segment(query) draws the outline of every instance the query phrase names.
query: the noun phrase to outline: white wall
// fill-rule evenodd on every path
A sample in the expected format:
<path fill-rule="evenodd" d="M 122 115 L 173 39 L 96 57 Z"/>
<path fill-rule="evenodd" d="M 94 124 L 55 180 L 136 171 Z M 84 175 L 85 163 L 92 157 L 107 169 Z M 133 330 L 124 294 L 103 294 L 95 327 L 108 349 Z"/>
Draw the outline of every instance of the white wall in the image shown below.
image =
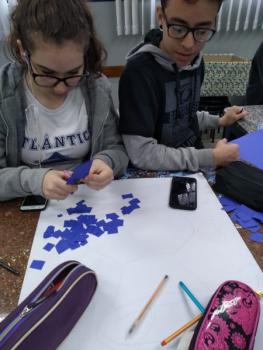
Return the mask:
<path fill-rule="evenodd" d="M 116 26 L 115 7 L 114 2 L 104 2 L 92 3 L 90 4 L 91 10 L 93 14 L 98 35 L 107 49 L 108 55 L 107 65 L 114 65 L 125 64 L 125 57 L 128 51 L 144 38 L 140 35 L 117 36 L 116 31 Z M 252 25 L 251 23 L 247 31 L 243 31 L 234 32 L 234 21 L 230 27 L 230 32 L 221 31 L 215 35 L 211 41 L 207 43 L 204 49 L 204 53 L 233 53 L 245 58 L 252 58 L 257 48 L 263 39 L 263 32 L 260 28 L 252 32 Z M 114 101 L 117 106 L 118 104 L 117 91 L 118 83 L 118 79 L 111 79 Z M 244 24 L 245 17 L 246 13 L 243 10 L 241 18 L 241 24 Z M 251 12 L 251 17 L 253 17 L 256 8 L 253 8 Z M 226 23 L 222 20 L 222 27 L 225 27 Z M 260 10 L 263 11 L 263 4 Z"/>

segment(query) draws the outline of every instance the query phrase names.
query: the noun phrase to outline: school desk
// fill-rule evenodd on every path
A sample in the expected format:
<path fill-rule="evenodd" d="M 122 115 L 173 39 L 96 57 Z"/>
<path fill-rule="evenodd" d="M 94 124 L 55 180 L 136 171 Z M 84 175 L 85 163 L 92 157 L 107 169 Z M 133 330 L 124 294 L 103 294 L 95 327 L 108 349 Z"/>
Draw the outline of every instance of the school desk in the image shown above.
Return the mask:
<path fill-rule="evenodd" d="M 4 318 L 17 304 L 24 276 L 38 219 L 39 217 L 39 213 L 34 212 L 21 212 L 19 209 L 21 202 L 21 198 L 3 203 L 0 203 L 0 257 L 9 262 L 14 268 L 20 272 L 19 277 L 1 268 L 0 271 L 0 320 Z M 263 244 L 259 244 L 252 242 L 248 239 L 249 235 L 249 232 L 243 229 L 238 228 L 239 232 L 261 269 L 263 272 Z"/>
<path fill-rule="evenodd" d="M 245 109 L 249 112 L 248 116 L 240 120 L 229 128 L 229 133 L 226 135 L 229 140 L 232 140 L 240 137 L 246 134 L 263 128 L 263 105 L 251 105 L 249 106 L 244 106 Z"/>

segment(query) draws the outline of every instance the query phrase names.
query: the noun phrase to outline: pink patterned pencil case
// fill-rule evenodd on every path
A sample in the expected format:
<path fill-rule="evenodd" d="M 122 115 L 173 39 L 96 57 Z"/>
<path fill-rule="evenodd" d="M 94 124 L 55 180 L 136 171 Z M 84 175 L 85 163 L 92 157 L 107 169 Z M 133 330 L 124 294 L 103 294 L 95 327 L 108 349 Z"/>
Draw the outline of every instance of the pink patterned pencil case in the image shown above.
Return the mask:
<path fill-rule="evenodd" d="M 229 280 L 220 285 L 211 299 L 207 307 L 203 318 L 199 321 L 190 344 L 189 350 L 252 350 L 254 344 L 260 313 L 260 305 L 259 298 L 255 292 L 247 285 L 239 281 Z"/>

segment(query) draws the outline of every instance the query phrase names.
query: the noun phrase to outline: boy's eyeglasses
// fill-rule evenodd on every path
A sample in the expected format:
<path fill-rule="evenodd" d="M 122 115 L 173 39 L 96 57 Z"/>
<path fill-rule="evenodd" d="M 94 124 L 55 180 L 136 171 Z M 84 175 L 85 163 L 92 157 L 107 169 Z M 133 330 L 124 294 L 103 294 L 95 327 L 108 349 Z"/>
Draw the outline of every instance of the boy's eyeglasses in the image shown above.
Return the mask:
<path fill-rule="evenodd" d="M 90 74 L 73 75 L 65 78 L 61 78 L 51 75 L 38 74 L 34 73 L 32 65 L 30 58 L 30 56 L 27 52 L 26 57 L 26 61 L 30 70 L 30 73 L 36 85 L 43 87 L 53 87 L 57 86 L 60 82 L 62 82 L 68 87 L 75 87 L 81 85 L 85 79 L 86 80 Z"/>
<path fill-rule="evenodd" d="M 190 32 L 192 33 L 195 40 L 202 43 L 209 41 L 214 35 L 216 32 L 216 30 L 210 28 L 200 27 L 191 28 L 187 26 L 179 24 L 169 23 L 164 12 L 163 10 L 163 12 L 165 19 L 168 33 L 169 37 L 176 39 L 184 39 L 188 34 Z"/>

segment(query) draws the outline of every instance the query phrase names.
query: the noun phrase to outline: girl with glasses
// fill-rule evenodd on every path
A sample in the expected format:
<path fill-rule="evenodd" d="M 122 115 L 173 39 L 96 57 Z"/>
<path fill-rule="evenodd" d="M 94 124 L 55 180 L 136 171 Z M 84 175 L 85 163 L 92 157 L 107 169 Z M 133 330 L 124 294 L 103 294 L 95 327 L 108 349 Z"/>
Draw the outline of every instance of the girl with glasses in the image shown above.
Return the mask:
<path fill-rule="evenodd" d="M 82 181 L 90 187 L 97 190 L 104 187 L 125 170 L 128 160 L 118 132 L 118 118 L 113 106 L 108 80 L 101 74 L 102 63 L 106 56 L 105 50 L 97 38 L 90 11 L 85 0 L 20 0 L 11 15 L 11 29 L 8 43 L 13 62 L 1 67 L 0 75 L 0 201 L 30 194 L 40 195 L 52 199 L 64 199 L 71 193 L 77 190 L 77 185 L 67 185 L 66 181 L 70 174 L 69 170 L 85 160 L 92 158 L 93 162 L 89 174 Z"/>

